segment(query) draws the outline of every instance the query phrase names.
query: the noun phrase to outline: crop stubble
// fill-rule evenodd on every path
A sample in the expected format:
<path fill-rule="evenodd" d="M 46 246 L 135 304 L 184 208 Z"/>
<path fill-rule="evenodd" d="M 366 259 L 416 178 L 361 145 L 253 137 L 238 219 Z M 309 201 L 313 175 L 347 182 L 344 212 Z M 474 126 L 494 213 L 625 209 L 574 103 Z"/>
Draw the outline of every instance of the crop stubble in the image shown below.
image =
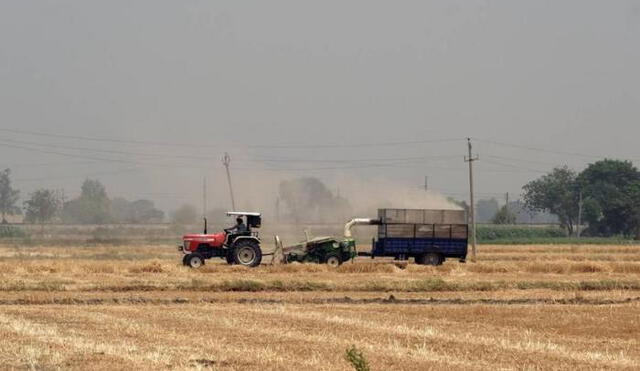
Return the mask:
<path fill-rule="evenodd" d="M 397 266 L 390 262 L 377 263 L 364 260 L 335 269 L 317 265 L 263 266 L 253 270 L 210 263 L 197 272 L 180 266 L 179 257 L 171 247 L 44 246 L 27 248 L 0 246 L 0 364 L 6 369 L 131 369 L 250 369 L 297 370 L 303 368 L 348 370 L 343 351 L 354 343 L 363 352 L 374 369 L 550 369 L 640 368 L 640 246 L 481 246 L 478 264 L 447 262 L 443 267 Z"/>

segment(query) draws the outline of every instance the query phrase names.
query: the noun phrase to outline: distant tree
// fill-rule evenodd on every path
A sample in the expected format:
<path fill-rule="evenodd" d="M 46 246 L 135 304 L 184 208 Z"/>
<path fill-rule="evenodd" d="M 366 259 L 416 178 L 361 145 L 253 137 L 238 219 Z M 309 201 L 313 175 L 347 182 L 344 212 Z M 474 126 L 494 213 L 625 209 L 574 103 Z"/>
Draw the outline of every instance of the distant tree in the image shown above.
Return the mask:
<path fill-rule="evenodd" d="M 116 197 L 111 200 L 111 214 L 114 220 L 119 223 L 129 223 L 131 211 L 130 210 L 130 202 L 124 198 L 120 197 Z"/>
<path fill-rule="evenodd" d="M 63 211 L 63 220 L 67 222 L 85 224 L 103 224 L 111 222 L 113 219 L 111 213 L 111 203 L 109 199 L 105 188 L 103 184 L 97 180 L 88 179 L 83 182 L 81 195 L 77 198 L 69 201 L 64 204 Z"/>
<path fill-rule="evenodd" d="M 499 206 L 497 200 L 494 198 L 488 199 L 478 200 L 476 204 L 476 209 L 477 221 L 481 223 L 488 222 L 497 214 L 499 210 Z"/>
<path fill-rule="evenodd" d="M 193 206 L 188 204 L 184 204 L 176 210 L 171 214 L 171 219 L 174 224 L 192 224 L 196 223 L 198 215 L 197 209 Z"/>
<path fill-rule="evenodd" d="M 511 212 L 508 206 L 509 205 L 505 205 L 499 209 L 491 220 L 492 223 L 497 224 L 515 224 L 516 220 L 516 215 Z"/>
<path fill-rule="evenodd" d="M 164 218 L 164 212 L 160 210 L 155 208 L 155 205 L 153 201 L 141 199 L 141 200 L 132 201 L 130 205 L 132 213 L 132 219 L 131 217 L 133 223 L 154 223 L 161 222 Z"/>
<path fill-rule="evenodd" d="M 138 200 L 130 202 L 123 198 L 114 198 L 111 202 L 112 215 L 115 221 L 122 223 L 130 223 L 135 224 L 161 222 L 164 218 L 164 212 L 155 208 L 155 206 L 153 202 L 149 200 Z"/>
<path fill-rule="evenodd" d="M 29 200 L 24 202 L 25 216 L 25 221 L 31 223 L 38 223 L 43 224 L 49 222 L 57 216 L 61 207 L 60 199 L 55 191 L 46 189 L 41 189 L 31 193 Z"/>
<path fill-rule="evenodd" d="M 578 212 L 578 196 L 576 178 L 576 173 L 565 166 L 553 169 L 550 173 L 528 183 L 523 188 L 524 192 L 523 197 L 525 205 L 529 210 L 536 211 L 547 211 L 557 216 L 562 226 L 568 230 L 569 234 L 573 234 Z"/>
<path fill-rule="evenodd" d="M 629 232 L 634 234 L 635 240 L 640 240 L 640 183 L 637 182 L 629 187 L 628 191 L 629 205 L 631 212 L 629 218 L 631 226 Z"/>
<path fill-rule="evenodd" d="M 7 224 L 6 215 L 17 215 L 21 212 L 20 208 L 16 205 L 19 198 L 19 190 L 12 189 L 10 176 L 11 172 L 10 169 L 6 169 L 0 173 L 0 212 L 2 220 L 1 219 L 2 224 Z"/>
<path fill-rule="evenodd" d="M 609 236 L 619 234 L 640 238 L 640 171 L 629 161 L 625 161 L 605 159 L 589 165 L 578 177 L 577 182 L 583 195 L 584 205 L 584 219 L 588 222 L 589 226 L 586 232 L 595 235 Z"/>

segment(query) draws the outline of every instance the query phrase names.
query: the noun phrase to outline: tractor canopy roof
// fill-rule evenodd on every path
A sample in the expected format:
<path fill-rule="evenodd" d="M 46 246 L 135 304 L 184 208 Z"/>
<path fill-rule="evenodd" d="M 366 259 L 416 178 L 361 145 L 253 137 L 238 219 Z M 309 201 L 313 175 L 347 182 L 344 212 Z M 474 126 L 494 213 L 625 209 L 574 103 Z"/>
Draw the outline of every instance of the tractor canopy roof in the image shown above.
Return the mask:
<path fill-rule="evenodd" d="M 242 217 L 246 217 L 246 221 L 248 226 L 251 228 L 260 228 L 261 226 L 261 214 L 256 212 L 227 212 L 227 216 L 236 216 L 240 218 Z"/>
<path fill-rule="evenodd" d="M 226 212 L 227 216 L 261 216 L 261 213 L 255 212 Z"/>

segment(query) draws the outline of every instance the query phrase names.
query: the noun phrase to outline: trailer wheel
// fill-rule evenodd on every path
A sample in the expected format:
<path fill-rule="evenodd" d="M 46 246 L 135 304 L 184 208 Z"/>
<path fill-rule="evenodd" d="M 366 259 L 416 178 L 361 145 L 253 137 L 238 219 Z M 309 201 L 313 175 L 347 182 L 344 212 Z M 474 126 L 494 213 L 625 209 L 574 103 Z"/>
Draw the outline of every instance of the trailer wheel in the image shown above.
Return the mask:
<path fill-rule="evenodd" d="M 187 260 L 187 266 L 191 267 L 192 268 L 198 268 L 204 265 L 204 259 L 200 254 L 194 253 L 192 254 L 187 255 L 186 262 Z"/>
<path fill-rule="evenodd" d="M 424 256 L 424 264 L 436 266 L 442 264 L 442 258 L 440 254 L 434 253 L 429 253 L 425 255 Z"/>
<path fill-rule="evenodd" d="M 262 253 L 259 245 L 257 241 L 249 239 L 245 239 L 237 242 L 232 253 L 235 264 L 251 267 L 257 267 L 261 262 L 262 257 Z"/>
<path fill-rule="evenodd" d="M 419 255 L 415 257 L 415 263 L 417 264 L 424 265 L 425 263 L 425 255 Z"/>
<path fill-rule="evenodd" d="M 343 263 L 338 255 L 333 255 L 333 254 L 326 257 L 325 262 L 328 266 L 333 267 L 337 267 L 341 265 Z"/>

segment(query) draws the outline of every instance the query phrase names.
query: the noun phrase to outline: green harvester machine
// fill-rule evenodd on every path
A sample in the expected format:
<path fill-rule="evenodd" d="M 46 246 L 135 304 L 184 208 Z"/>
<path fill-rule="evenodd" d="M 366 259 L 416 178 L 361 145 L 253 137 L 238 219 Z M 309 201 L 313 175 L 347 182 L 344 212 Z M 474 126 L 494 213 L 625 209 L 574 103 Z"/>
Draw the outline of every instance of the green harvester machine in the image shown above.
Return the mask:
<path fill-rule="evenodd" d="M 274 253 L 274 259 L 286 264 L 294 262 L 327 264 L 336 267 L 347 261 L 354 259 L 358 254 L 356 247 L 356 242 L 351 233 L 351 228 L 357 224 L 365 224 L 372 225 L 379 224 L 379 219 L 371 219 L 357 218 L 348 222 L 344 228 L 344 236 L 341 240 L 333 237 L 322 237 L 310 238 L 307 236 L 306 240 L 296 244 L 287 246 L 283 246 L 282 242 L 278 236 L 275 237 L 275 241 L 276 249 Z"/>
<path fill-rule="evenodd" d="M 327 264 L 331 266 L 339 266 L 344 262 L 355 258 L 357 255 L 355 240 L 351 239 L 347 239 L 339 241 L 332 237 L 317 237 L 300 243 L 282 248 L 284 255 L 284 263 L 300 262 L 301 263 L 318 263 Z"/>

